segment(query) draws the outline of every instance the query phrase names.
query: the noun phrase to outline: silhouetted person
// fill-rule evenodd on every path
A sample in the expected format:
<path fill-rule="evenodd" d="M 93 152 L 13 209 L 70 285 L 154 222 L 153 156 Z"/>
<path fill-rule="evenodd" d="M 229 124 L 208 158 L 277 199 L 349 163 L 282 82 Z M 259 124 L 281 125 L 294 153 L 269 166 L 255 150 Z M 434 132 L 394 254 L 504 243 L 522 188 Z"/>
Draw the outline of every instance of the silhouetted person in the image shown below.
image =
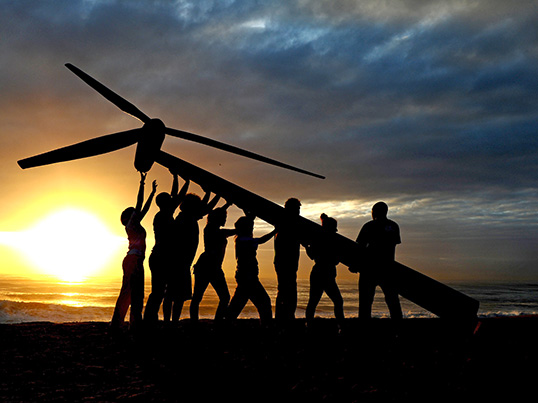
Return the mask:
<path fill-rule="evenodd" d="M 275 308 L 275 319 L 288 321 L 294 319 L 297 306 L 297 273 L 299 264 L 300 252 L 300 242 L 295 221 L 299 215 L 301 204 L 299 200 L 295 198 L 290 198 L 285 202 L 286 221 L 278 227 L 274 242 L 274 265 L 277 276 L 278 286 Z"/>
<path fill-rule="evenodd" d="M 395 253 L 396 245 L 401 243 L 400 233 L 398 224 L 387 218 L 388 206 L 383 202 L 377 202 L 372 209 L 372 216 L 373 220 L 366 223 L 362 228 L 356 241 L 361 247 L 365 248 L 367 260 L 367 264 L 364 270 L 361 271 L 359 279 L 359 319 L 370 319 L 376 286 L 380 286 L 385 296 L 385 300 L 388 306 L 390 314 L 392 319 L 398 320 L 402 318 L 402 312 L 398 295 L 393 285 L 388 281 L 383 278 L 382 272 L 395 261 Z"/>
<path fill-rule="evenodd" d="M 237 233 L 235 240 L 235 252 L 237 263 L 235 278 L 237 286 L 228 309 L 227 318 L 231 319 L 235 319 L 239 316 L 249 299 L 254 304 L 258 311 L 262 324 L 267 324 L 272 318 L 271 300 L 259 279 L 259 270 L 257 258 L 257 252 L 258 246 L 270 240 L 275 235 L 276 230 L 258 238 L 253 238 L 254 220 L 254 216 L 248 214 L 241 217 L 236 221 L 235 226 Z"/>
<path fill-rule="evenodd" d="M 173 266 L 164 298 L 163 309 L 164 322 L 169 322 L 171 317 L 175 323 L 179 320 L 183 306 L 185 301 L 192 298 L 192 290 L 191 267 L 193 261 L 196 253 L 199 241 L 199 232 L 198 221 L 210 211 L 211 211 L 220 198 L 216 195 L 209 203 L 210 193 L 206 192 L 203 200 L 197 195 L 192 193 L 186 194 L 180 206 L 180 212 L 176 217 L 174 221 L 174 241 L 176 249 Z"/>
<path fill-rule="evenodd" d="M 125 228 L 129 242 L 128 251 L 122 265 L 123 271 L 122 287 L 116 303 L 114 312 L 111 323 L 111 327 L 118 328 L 124 321 L 129 306 L 131 306 L 130 315 L 130 323 L 131 327 L 135 327 L 140 323 L 142 316 L 144 293 L 144 271 L 143 262 L 145 257 L 146 243 L 146 230 L 141 226 L 141 221 L 148 211 L 156 191 L 157 185 L 154 180 L 152 190 L 144 206 L 144 188 L 146 173 L 140 173 L 141 178 L 139 188 L 136 207 L 130 207 L 124 210 L 121 215 L 121 221 Z"/>
<path fill-rule="evenodd" d="M 151 272 L 152 290 L 149 296 L 144 313 L 144 320 L 157 322 L 158 318 L 158 313 L 165 294 L 166 287 L 172 268 L 174 255 L 173 253 L 175 246 L 173 237 L 174 223 L 174 219 L 173 214 L 185 196 L 189 186 L 189 180 L 186 180 L 180 192 L 178 192 L 179 186 L 177 174 L 172 173 L 173 177 L 173 182 L 170 194 L 165 192 L 158 194 L 155 199 L 157 205 L 160 211 L 156 213 L 153 222 L 153 226 L 155 238 L 155 244 L 149 258 L 149 264 Z"/>
<path fill-rule="evenodd" d="M 230 300 L 230 295 L 222 267 L 226 248 L 228 242 L 227 238 L 236 234 L 236 230 L 221 228 L 225 225 L 227 217 L 227 208 L 231 205 L 227 202 L 224 206 L 215 209 L 209 212 L 203 234 L 204 242 L 204 251 L 200 256 L 194 266 L 194 275 L 195 279 L 193 295 L 190 306 L 190 317 L 193 321 L 197 321 L 199 316 L 199 306 L 205 292 L 209 284 L 213 286 L 219 298 L 219 302 L 215 316 L 216 321 L 224 319 L 227 307 Z"/>
<path fill-rule="evenodd" d="M 321 218 L 323 231 L 321 237 L 314 243 L 307 246 L 307 253 L 310 258 L 315 261 L 310 277 L 310 292 L 309 299 L 306 310 L 306 320 L 308 325 L 314 318 L 316 308 L 324 291 L 334 304 L 334 314 L 340 326 L 343 322 L 344 318 L 343 303 L 343 299 L 336 281 L 337 271 L 336 266 L 339 262 L 338 253 L 338 247 L 334 235 L 337 231 L 337 220 L 322 213 Z"/>

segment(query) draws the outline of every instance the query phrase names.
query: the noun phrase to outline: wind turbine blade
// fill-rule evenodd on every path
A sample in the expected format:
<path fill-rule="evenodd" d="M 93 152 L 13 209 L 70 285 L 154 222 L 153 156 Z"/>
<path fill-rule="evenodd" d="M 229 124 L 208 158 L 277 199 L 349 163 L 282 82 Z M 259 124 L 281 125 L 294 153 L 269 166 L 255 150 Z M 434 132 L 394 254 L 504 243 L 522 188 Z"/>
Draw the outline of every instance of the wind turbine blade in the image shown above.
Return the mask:
<path fill-rule="evenodd" d="M 195 134 L 167 127 L 165 131 L 168 134 L 176 137 L 206 145 L 222 150 L 260 161 L 266 163 L 308 175 L 323 179 L 326 177 L 280 162 L 243 149 L 203 137 Z"/>
<path fill-rule="evenodd" d="M 131 103 L 102 84 L 75 66 L 69 63 L 64 65 L 86 83 L 104 97 L 126 113 L 136 118 L 145 123 L 151 119 Z"/>
<path fill-rule="evenodd" d="M 58 149 L 41 154 L 18 161 L 19 166 L 24 169 L 39 166 L 52 164 L 60 162 L 68 161 L 104 154 L 110 152 L 129 146 L 137 142 L 139 138 L 139 134 L 143 129 L 135 129 L 127 131 L 120 132 L 103 136 L 78 143 Z"/>

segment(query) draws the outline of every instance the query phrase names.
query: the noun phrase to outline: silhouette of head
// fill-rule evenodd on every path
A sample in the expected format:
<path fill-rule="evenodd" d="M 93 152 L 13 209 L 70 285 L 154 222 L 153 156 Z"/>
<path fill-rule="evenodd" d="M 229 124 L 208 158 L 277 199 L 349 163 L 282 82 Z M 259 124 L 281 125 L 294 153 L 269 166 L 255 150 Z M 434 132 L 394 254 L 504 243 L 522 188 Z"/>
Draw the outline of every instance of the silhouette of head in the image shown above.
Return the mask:
<path fill-rule="evenodd" d="M 330 232 L 337 232 L 337 220 L 333 218 L 328 216 L 324 213 L 322 213 L 320 217 L 320 218 L 322 222 L 322 228 L 327 231 Z"/>
<path fill-rule="evenodd" d="M 242 216 L 236 221 L 234 225 L 236 230 L 237 230 L 237 235 L 242 236 L 247 236 L 252 235 L 254 226 L 254 220 L 251 218 L 246 216 Z"/>
<path fill-rule="evenodd" d="M 386 218 L 388 211 L 388 206 L 386 203 L 382 202 L 377 202 L 372 208 L 372 217 L 374 220 L 378 219 L 382 219 Z"/>
<path fill-rule="evenodd" d="M 223 226 L 226 222 L 227 216 L 227 212 L 225 208 L 221 207 L 213 210 L 209 213 L 207 218 L 207 222 L 213 224 L 220 226 Z"/>
<path fill-rule="evenodd" d="M 161 192 L 163 193 L 160 193 L 156 196 L 155 201 L 158 207 L 162 210 L 169 209 L 171 206 L 171 202 L 172 200 L 170 194 L 165 192 Z"/>
<path fill-rule="evenodd" d="M 286 211 L 290 213 L 297 214 L 297 216 L 300 212 L 301 203 L 298 199 L 294 198 L 289 198 L 285 203 L 284 208 L 285 206 Z"/>
<path fill-rule="evenodd" d="M 127 225 L 132 215 L 135 211 L 135 208 L 133 207 L 128 207 L 122 212 L 121 217 L 121 223 L 125 226 Z"/>
<path fill-rule="evenodd" d="M 180 210 L 185 213 L 194 215 L 199 214 L 202 206 L 202 202 L 201 198 L 197 195 L 193 193 L 188 193 L 184 198 L 180 206 Z"/>

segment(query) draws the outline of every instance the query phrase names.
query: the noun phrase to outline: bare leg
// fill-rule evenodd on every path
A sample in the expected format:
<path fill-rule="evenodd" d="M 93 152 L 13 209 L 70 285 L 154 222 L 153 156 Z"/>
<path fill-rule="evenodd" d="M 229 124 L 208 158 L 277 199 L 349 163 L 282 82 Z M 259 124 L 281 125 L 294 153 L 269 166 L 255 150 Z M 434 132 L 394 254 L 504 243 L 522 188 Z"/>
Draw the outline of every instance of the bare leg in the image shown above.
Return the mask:
<path fill-rule="evenodd" d="M 174 304 L 173 303 L 172 318 L 172 322 L 178 322 L 180 318 L 184 302 L 183 300 L 176 300 Z"/>
<path fill-rule="evenodd" d="M 172 311 L 172 308 L 173 300 L 169 298 L 165 298 L 163 302 L 163 318 L 164 322 L 170 322 L 171 315 Z"/>
<path fill-rule="evenodd" d="M 190 319 L 196 322 L 199 318 L 199 306 L 205 292 L 209 283 L 209 279 L 207 275 L 195 274 L 195 280 L 193 296 L 190 306 Z"/>
<path fill-rule="evenodd" d="M 323 286 L 320 282 L 315 275 L 310 275 L 310 288 L 309 299 L 306 310 L 306 319 L 307 323 L 312 321 L 314 318 L 316 308 L 323 294 Z"/>
<path fill-rule="evenodd" d="M 223 272 L 222 272 L 215 276 L 211 283 L 217 294 L 219 298 L 219 302 L 215 316 L 215 320 L 221 320 L 225 318 L 226 313 L 230 299 L 230 295 L 224 274 Z"/>

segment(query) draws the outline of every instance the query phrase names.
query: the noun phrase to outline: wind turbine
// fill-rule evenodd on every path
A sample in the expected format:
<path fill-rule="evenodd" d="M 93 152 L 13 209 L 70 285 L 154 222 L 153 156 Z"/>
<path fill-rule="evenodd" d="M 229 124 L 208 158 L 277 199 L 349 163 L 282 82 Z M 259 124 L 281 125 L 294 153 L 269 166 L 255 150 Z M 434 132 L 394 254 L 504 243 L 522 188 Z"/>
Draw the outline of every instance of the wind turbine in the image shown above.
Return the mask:
<path fill-rule="evenodd" d="M 167 134 L 176 137 L 210 146 L 215 148 L 308 175 L 323 179 L 323 176 L 275 160 L 249 151 L 214 140 L 192 133 L 168 127 L 159 119 L 151 118 L 144 113 L 134 105 L 74 65 L 67 63 L 66 67 L 91 87 L 124 112 L 140 120 L 144 125 L 140 128 L 106 135 L 54 150 L 18 161 L 19 166 L 24 169 L 28 168 L 84 158 L 103 154 L 118 150 L 138 143 L 135 156 L 134 165 L 139 172 L 148 172 L 153 165 Z"/>
<path fill-rule="evenodd" d="M 198 184 L 205 185 L 214 192 L 240 208 L 247 209 L 262 219 L 277 227 L 285 222 L 293 225 L 302 241 L 309 243 L 321 237 L 322 229 L 320 225 L 300 216 L 291 218 L 284 208 L 260 196 L 196 166 L 160 150 L 166 134 L 200 143 L 267 163 L 319 178 L 323 176 L 294 167 L 248 151 L 191 133 L 166 127 L 161 120 L 150 118 L 133 105 L 73 65 L 66 63 L 67 67 L 89 85 L 122 110 L 142 121 L 144 125 L 140 128 L 103 136 L 18 161 L 21 168 L 27 168 L 83 158 L 108 153 L 138 143 L 135 158 L 135 168 L 141 172 L 147 172 L 155 162 L 175 172 L 181 172 Z M 397 262 L 396 262 L 381 275 L 392 282 L 399 294 L 440 317 L 459 320 L 465 323 L 472 323 L 476 321 L 479 305 L 478 301 L 464 294 Z M 356 242 L 339 234 L 334 234 L 339 261 L 347 266 L 357 268 L 362 271 L 364 263 L 364 252 Z"/>

